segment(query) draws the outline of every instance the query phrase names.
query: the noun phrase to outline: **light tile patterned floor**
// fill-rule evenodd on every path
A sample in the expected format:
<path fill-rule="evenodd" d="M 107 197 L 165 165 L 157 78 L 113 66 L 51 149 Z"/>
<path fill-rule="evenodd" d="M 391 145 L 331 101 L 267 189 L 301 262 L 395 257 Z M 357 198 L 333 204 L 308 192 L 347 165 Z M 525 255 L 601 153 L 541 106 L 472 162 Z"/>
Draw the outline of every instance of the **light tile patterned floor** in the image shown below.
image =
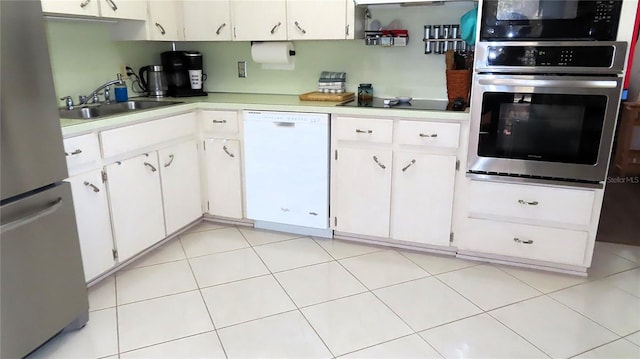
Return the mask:
<path fill-rule="evenodd" d="M 319 239 L 232 226 L 204 223 L 158 249 L 90 289 L 90 322 L 82 330 L 59 335 L 28 358 L 256 358 L 548 358 L 640 358 L 640 248 L 608 243 L 598 243 L 590 276 L 586 278 L 461 260 L 452 257 L 420 253 L 335 240 Z"/>

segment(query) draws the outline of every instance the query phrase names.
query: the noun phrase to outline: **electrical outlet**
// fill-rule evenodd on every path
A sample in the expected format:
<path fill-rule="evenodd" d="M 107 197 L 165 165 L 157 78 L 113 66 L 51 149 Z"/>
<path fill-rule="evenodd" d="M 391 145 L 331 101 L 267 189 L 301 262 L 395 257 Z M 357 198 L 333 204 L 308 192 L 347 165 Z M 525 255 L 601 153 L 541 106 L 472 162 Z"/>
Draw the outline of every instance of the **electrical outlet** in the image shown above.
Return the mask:
<path fill-rule="evenodd" d="M 247 76 L 247 65 L 246 61 L 238 61 L 238 77 L 242 78 L 246 78 Z"/>
<path fill-rule="evenodd" d="M 125 64 L 121 64 L 120 67 L 120 74 L 122 74 L 123 79 L 128 79 L 127 71 L 126 69 L 127 65 Z"/>

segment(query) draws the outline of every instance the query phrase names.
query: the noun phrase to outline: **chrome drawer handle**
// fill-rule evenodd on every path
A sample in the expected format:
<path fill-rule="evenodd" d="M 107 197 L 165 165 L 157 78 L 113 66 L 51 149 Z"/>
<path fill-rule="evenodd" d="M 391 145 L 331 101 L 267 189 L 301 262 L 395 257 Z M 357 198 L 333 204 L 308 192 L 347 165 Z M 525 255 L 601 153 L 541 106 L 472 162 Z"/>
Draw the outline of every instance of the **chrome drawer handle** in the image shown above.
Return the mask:
<path fill-rule="evenodd" d="M 100 192 L 100 189 L 91 183 L 87 181 L 84 181 L 84 185 L 90 187 L 93 191 L 97 193 L 98 192 Z"/>
<path fill-rule="evenodd" d="M 517 201 L 519 204 L 535 206 L 539 204 L 539 203 L 540 202 L 536 201 L 529 202 L 521 199 Z"/>
<path fill-rule="evenodd" d="M 277 29 L 281 26 L 281 22 L 279 22 L 271 29 L 270 33 L 273 34 L 275 33 Z"/>
<path fill-rule="evenodd" d="M 226 23 L 224 23 L 220 25 L 216 31 L 216 35 L 220 35 L 220 34 L 222 30 L 226 25 Z"/>
<path fill-rule="evenodd" d="M 65 154 L 66 156 L 77 155 L 83 152 L 82 151 L 81 149 L 77 149 L 72 152 L 70 153 L 65 152 Z"/>
<path fill-rule="evenodd" d="M 227 145 L 223 146 L 223 149 L 225 153 L 229 156 L 233 158 L 234 157 L 236 156 L 234 154 L 229 152 L 227 146 L 225 146 Z"/>
<path fill-rule="evenodd" d="M 114 12 L 115 11 L 118 9 L 118 8 L 116 4 L 111 0 L 106 0 Z"/>
<path fill-rule="evenodd" d="M 164 166 L 165 168 L 170 166 L 174 160 L 175 156 L 172 154 L 170 155 L 169 156 L 169 160 Z"/>
<path fill-rule="evenodd" d="M 373 131 L 369 129 L 370 130 L 366 130 L 356 129 L 356 131 L 355 129 L 356 133 L 361 133 L 372 134 Z"/>
<path fill-rule="evenodd" d="M 147 162 L 144 162 L 144 165 L 150 168 L 152 172 L 156 172 L 157 170 L 153 165 Z"/>
<path fill-rule="evenodd" d="M 302 34 L 306 34 L 306 30 L 305 30 L 299 25 L 298 21 L 296 21 L 294 22 L 295 26 L 299 29 L 298 30 L 302 32 Z"/>
<path fill-rule="evenodd" d="M 81 9 L 82 8 L 85 8 L 89 4 L 91 0 L 86 0 L 84 1 L 80 4 Z"/>
<path fill-rule="evenodd" d="M 161 35 L 165 35 L 166 33 L 166 32 L 162 25 L 156 22 L 155 25 L 160 31 Z"/>
<path fill-rule="evenodd" d="M 45 217 L 53 213 L 59 209 L 63 204 L 63 199 L 60 197 L 54 201 L 47 205 L 47 207 L 43 209 L 29 214 L 23 217 L 7 223 L 0 225 L 0 233 L 5 233 L 12 230 L 26 225 L 41 218 Z"/>
<path fill-rule="evenodd" d="M 212 123 L 217 124 L 224 124 L 228 122 L 225 120 L 212 120 Z"/>
<path fill-rule="evenodd" d="M 434 138 L 438 137 L 438 134 L 436 133 L 432 134 L 428 134 L 420 133 L 419 136 L 422 137 L 427 137 Z"/>
<path fill-rule="evenodd" d="M 378 164 L 379 167 L 383 169 L 386 169 L 386 166 L 384 164 L 380 163 L 377 157 L 378 156 L 373 156 L 373 159 L 376 164 Z"/>
<path fill-rule="evenodd" d="M 533 240 L 522 240 L 516 237 L 514 238 L 514 242 L 524 244 L 533 244 Z"/>
<path fill-rule="evenodd" d="M 412 159 L 410 163 L 403 168 L 402 169 L 403 173 L 405 171 L 414 164 L 416 163 L 416 160 L 414 159 Z"/>

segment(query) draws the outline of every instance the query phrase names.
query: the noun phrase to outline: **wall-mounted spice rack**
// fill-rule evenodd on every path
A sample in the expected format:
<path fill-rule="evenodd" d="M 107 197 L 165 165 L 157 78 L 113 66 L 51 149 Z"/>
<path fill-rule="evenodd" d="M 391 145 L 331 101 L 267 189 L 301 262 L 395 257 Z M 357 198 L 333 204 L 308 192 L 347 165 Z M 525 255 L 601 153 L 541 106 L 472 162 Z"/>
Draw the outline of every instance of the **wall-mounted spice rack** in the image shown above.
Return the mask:
<path fill-rule="evenodd" d="M 406 46 L 409 39 L 408 30 L 399 29 L 397 30 L 389 30 L 369 31 L 365 31 L 365 45 L 378 45 L 383 47 L 400 46 Z"/>
<path fill-rule="evenodd" d="M 466 43 L 460 36 L 459 25 L 455 24 L 445 24 L 441 25 L 424 25 L 424 36 L 423 40 L 425 43 L 425 54 L 443 54 L 447 52 L 447 50 L 453 50 L 457 52 L 464 53 L 474 50 L 474 46 Z"/>

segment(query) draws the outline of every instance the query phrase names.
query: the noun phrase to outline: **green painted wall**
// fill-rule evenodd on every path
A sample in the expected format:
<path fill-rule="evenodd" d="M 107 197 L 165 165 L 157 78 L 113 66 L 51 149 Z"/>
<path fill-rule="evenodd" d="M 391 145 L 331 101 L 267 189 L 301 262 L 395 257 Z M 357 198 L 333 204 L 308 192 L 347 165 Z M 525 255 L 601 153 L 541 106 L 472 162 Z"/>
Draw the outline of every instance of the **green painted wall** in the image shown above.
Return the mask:
<path fill-rule="evenodd" d="M 383 26 L 396 19 L 410 32 L 409 46 L 384 48 L 377 46 L 366 46 L 363 40 L 335 41 L 295 41 L 296 55 L 296 67 L 293 71 L 263 69 L 251 59 L 250 42 L 176 42 L 177 50 L 197 50 L 203 53 L 208 80 L 204 83 L 206 91 L 227 92 L 288 94 L 298 94 L 315 90 L 320 71 L 347 71 L 347 89 L 354 92 L 360 82 L 373 83 L 375 96 L 411 96 L 417 98 L 446 99 L 443 55 L 424 55 L 423 28 L 424 24 L 457 24 L 461 15 L 473 7 L 473 2 L 454 2 L 440 6 L 398 7 L 371 7 L 371 18 L 379 20 Z M 113 42 L 110 37 L 110 27 L 115 24 L 46 20 L 47 24 L 57 97 L 85 94 L 104 82 L 114 78 L 120 70 L 120 65 L 125 63 L 137 70 L 143 65 L 160 63 L 160 53 L 171 49 L 171 43 L 149 42 Z M 248 61 L 248 78 L 237 78 L 237 61 Z"/>

